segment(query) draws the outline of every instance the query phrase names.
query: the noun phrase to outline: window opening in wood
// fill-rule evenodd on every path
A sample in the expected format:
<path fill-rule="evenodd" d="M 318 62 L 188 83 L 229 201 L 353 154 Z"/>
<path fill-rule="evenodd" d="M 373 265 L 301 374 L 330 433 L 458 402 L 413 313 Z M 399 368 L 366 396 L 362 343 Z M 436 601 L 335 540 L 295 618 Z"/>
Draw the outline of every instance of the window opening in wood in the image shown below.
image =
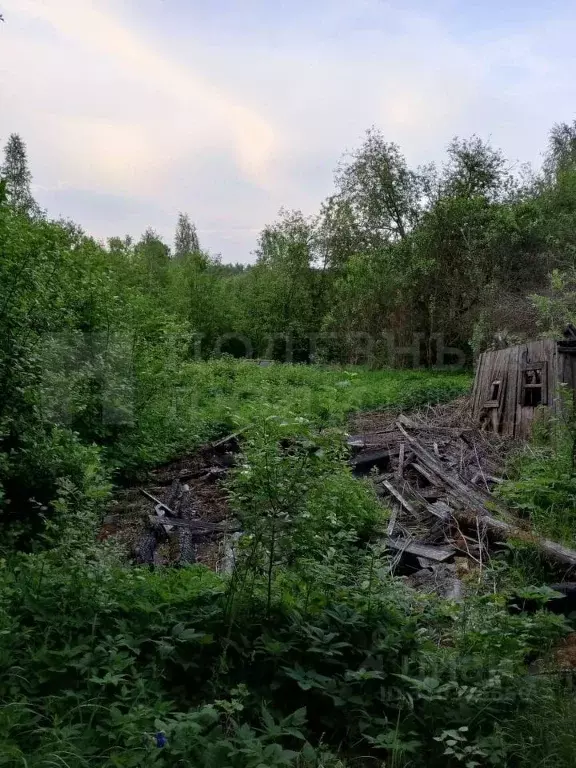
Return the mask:
<path fill-rule="evenodd" d="M 537 366 L 527 366 L 522 372 L 522 385 L 521 402 L 522 406 L 535 408 L 546 403 L 545 386 L 545 364 L 541 364 Z"/>
<path fill-rule="evenodd" d="M 494 401 L 498 401 L 499 399 L 501 381 L 495 381 L 493 382 L 492 383 L 492 388 L 490 400 Z"/>

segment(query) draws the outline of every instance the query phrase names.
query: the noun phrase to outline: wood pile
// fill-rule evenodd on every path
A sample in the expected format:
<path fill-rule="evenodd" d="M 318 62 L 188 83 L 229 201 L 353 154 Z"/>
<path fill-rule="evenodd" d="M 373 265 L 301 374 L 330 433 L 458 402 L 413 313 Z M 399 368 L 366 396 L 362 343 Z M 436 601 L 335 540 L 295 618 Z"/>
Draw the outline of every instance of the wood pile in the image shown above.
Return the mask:
<path fill-rule="evenodd" d="M 526 522 L 516 518 L 492 492 L 503 481 L 506 458 L 517 442 L 479 429 L 472 421 L 469 399 L 463 398 L 449 404 L 406 415 L 399 411 L 357 414 L 351 421 L 350 463 L 356 475 L 370 477 L 379 496 L 392 513 L 383 540 L 391 555 L 392 570 L 410 573 L 415 586 L 452 597 L 460 593 L 458 570 L 483 567 L 501 542 L 508 538 L 522 539 L 538 547 L 551 561 L 569 572 L 576 567 L 576 551 L 531 534 Z M 240 432 L 204 447 L 192 455 L 154 470 L 146 487 L 127 488 L 118 495 L 102 529 L 100 537 L 115 536 L 131 550 L 136 563 L 152 565 L 174 565 L 198 562 L 219 571 L 232 569 L 233 554 L 240 527 L 231 514 L 221 481 L 235 462 L 241 436 Z"/>
<path fill-rule="evenodd" d="M 438 568 L 438 564 L 453 563 L 463 556 L 481 568 L 487 561 L 494 546 L 508 538 L 518 538 L 534 544 L 552 561 L 568 568 L 576 568 L 576 551 L 531 534 L 525 522 L 517 519 L 492 492 L 502 482 L 505 460 L 513 445 L 510 440 L 478 430 L 470 421 L 468 401 L 463 399 L 449 405 L 427 410 L 410 416 L 382 414 L 379 421 L 374 414 L 354 418 L 353 427 L 357 431 L 348 439 L 353 455 L 351 464 L 356 475 L 370 475 L 378 494 L 392 511 L 385 541 L 395 558 L 396 565 L 409 563 L 412 568 Z"/>
<path fill-rule="evenodd" d="M 151 472 L 146 487 L 136 486 L 126 489 L 117 496 L 110 514 L 105 518 L 102 538 L 113 535 L 128 547 L 136 564 L 157 565 L 184 565 L 196 562 L 204 564 L 216 570 L 222 570 L 230 559 L 229 541 L 237 537 L 239 525 L 231 516 L 224 489 L 219 484 L 235 461 L 238 448 L 238 435 L 231 435 L 224 439 L 208 445 L 192 455 L 158 468 Z"/>

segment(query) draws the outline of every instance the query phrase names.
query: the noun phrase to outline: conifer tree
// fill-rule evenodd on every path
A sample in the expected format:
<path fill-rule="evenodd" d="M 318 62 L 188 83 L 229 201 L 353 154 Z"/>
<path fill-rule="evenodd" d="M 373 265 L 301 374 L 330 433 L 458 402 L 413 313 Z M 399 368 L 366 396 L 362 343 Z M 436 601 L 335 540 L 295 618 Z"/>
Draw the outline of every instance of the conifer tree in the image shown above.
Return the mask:
<path fill-rule="evenodd" d="M 4 160 L 1 170 L 1 175 L 6 184 L 6 190 L 9 204 L 17 211 L 30 214 L 34 212 L 37 207 L 31 192 L 32 175 L 28 167 L 26 145 L 18 134 L 11 134 L 5 147 L 4 154 Z"/>

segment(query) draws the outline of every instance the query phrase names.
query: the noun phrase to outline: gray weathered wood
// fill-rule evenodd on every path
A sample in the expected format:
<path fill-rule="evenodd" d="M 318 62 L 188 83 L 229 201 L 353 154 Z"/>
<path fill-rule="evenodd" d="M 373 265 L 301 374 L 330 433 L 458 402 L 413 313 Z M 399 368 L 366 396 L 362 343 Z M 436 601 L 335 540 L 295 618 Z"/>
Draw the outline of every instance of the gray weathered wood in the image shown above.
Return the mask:
<path fill-rule="evenodd" d="M 186 528 L 200 531 L 228 532 L 233 533 L 241 530 L 240 525 L 236 523 L 226 522 L 213 523 L 208 521 L 184 519 L 169 517 L 160 517 L 149 514 L 148 519 L 154 525 L 166 525 L 173 526 L 177 528 Z"/>
<path fill-rule="evenodd" d="M 388 537 L 390 537 L 393 535 L 396 523 L 398 512 L 398 508 L 394 505 L 391 510 L 390 518 L 388 524 L 386 532 Z"/>
<path fill-rule="evenodd" d="M 431 473 L 424 467 L 420 464 L 416 462 L 412 462 L 411 466 L 428 481 L 431 485 L 435 485 L 439 479 L 435 476 Z"/>
<path fill-rule="evenodd" d="M 153 501 L 156 507 L 159 507 L 169 514 L 169 515 L 173 517 L 177 517 L 176 513 L 167 505 L 161 501 L 144 489 L 140 488 L 139 491 L 146 497 L 150 500 Z"/>
<path fill-rule="evenodd" d="M 445 522 L 451 521 L 452 517 L 452 509 L 444 502 L 439 500 L 427 506 L 427 509 L 434 515 Z"/>
<path fill-rule="evenodd" d="M 412 515 L 416 518 L 418 518 L 418 514 L 414 507 L 388 480 L 383 480 L 381 483 L 388 491 L 401 505 L 405 509 Z"/>
<path fill-rule="evenodd" d="M 502 535 L 505 539 L 512 538 L 516 538 L 528 543 L 532 544 L 539 549 L 547 556 L 563 565 L 567 565 L 572 568 L 576 568 L 576 551 L 558 543 L 544 538 L 541 538 L 522 530 L 516 526 L 488 515 L 478 516 L 479 524 L 484 525 L 488 531 Z M 460 514 L 455 512 L 454 515 L 458 518 Z"/>
<path fill-rule="evenodd" d="M 491 350 L 483 353 L 478 360 L 471 403 L 473 417 L 475 421 L 506 436 L 521 439 L 529 438 L 537 411 L 537 407 L 524 405 L 523 396 L 523 368 L 539 365 L 542 370 L 542 405 L 546 405 L 556 411 L 561 407 L 557 393 L 559 384 L 569 379 L 573 390 L 574 374 L 571 369 L 576 362 L 574 356 L 564 352 L 562 346 L 552 339 L 541 339 L 509 347 L 502 350 Z M 492 401 L 492 384 L 495 380 L 500 382 L 499 398 Z"/>
<path fill-rule="evenodd" d="M 435 457 L 430 454 L 417 440 L 407 433 L 400 426 L 413 450 L 427 467 L 444 480 L 449 494 L 465 508 L 451 508 L 450 512 L 457 520 L 470 523 L 476 523 L 485 527 L 487 531 L 498 534 L 506 538 L 517 538 L 530 543 L 538 548 L 546 555 L 557 562 L 572 567 L 576 567 L 576 551 L 555 542 L 535 536 L 522 530 L 508 515 L 508 520 L 496 519 L 486 505 L 490 499 L 468 485 L 458 476 L 440 466 Z M 500 504 L 499 509 L 500 514 L 507 514 Z"/>
<path fill-rule="evenodd" d="M 400 538 L 390 539 L 385 540 L 387 547 L 398 551 L 407 552 L 418 557 L 425 557 L 436 562 L 442 562 L 451 558 L 456 554 L 456 549 L 451 547 L 428 545 L 406 539 Z"/>
<path fill-rule="evenodd" d="M 400 445 L 399 455 L 398 462 L 397 474 L 400 479 L 403 477 L 404 462 L 405 456 L 405 449 L 406 445 L 403 441 Z"/>
<path fill-rule="evenodd" d="M 427 469 L 438 476 L 452 493 L 456 492 L 456 497 L 463 501 L 476 511 L 482 514 L 489 513 L 485 503 L 490 499 L 490 495 L 468 485 L 460 476 L 453 472 L 444 468 L 435 456 L 430 453 L 417 439 L 407 433 L 401 425 L 399 425 L 412 449 Z"/>

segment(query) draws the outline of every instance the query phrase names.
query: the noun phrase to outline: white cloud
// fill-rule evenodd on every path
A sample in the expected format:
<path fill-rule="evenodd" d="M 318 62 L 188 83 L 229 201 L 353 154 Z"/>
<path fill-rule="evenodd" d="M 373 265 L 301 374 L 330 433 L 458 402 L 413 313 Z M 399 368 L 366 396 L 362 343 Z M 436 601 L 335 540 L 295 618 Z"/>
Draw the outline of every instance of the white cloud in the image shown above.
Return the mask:
<path fill-rule="evenodd" d="M 259 11 L 265 4 L 267 31 L 274 20 L 267 0 L 248 1 L 234 22 L 242 27 L 225 28 L 225 19 L 211 20 L 209 40 L 190 0 L 165 0 L 165 16 L 182 23 L 183 33 L 150 22 L 151 4 L 128 0 L 114 7 L 111 0 L 0 0 L 7 20 L 0 30 L 0 135 L 16 129 L 28 141 L 35 178 L 43 190 L 67 190 L 46 196 L 46 204 L 64 205 L 98 236 L 141 231 L 149 223 L 170 236 L 177 209 L 190 210 L 209 246 L 231 259 L 249 258 L 256 231 L 284 205 L 313 212 L 332 188 L 332 172 L 342 152 L 358 145 L 366 128 L 377 124 L 389 140 L 397 141 L 413 164 L 440 158 L 453 134 L 489 137 L 513 159 L 537 161 L 551 123 L 572 118 L 576 99 L 571 49 L 576 11 L 538 26 L 480 37 L 470 28 L 464 40 L 430 12 L 414 13 L 409 2 L 396 6 L 376 0 L 320 0 L 304 11 L 304 0 L 278 10 L 278 33 L 273 40 L 259 29 Z M 139 24 L 118 17 L 120 5 Z M 75 188 L 85 209 L 72 203 Z M 148 23 L 147 35 L 135 30 Z M 118 205 L 121 196 L 131 204 Z"/>
<path fill-rule="evenodd" d="M 83 67 L 91 67 L 90 57 L 94 55 L 112 60 L 123 81 L 131 80 L 137 92 L 144 90 L 148 96 L 145 102 L 151 122 L 136 130 L 134 153 L 139 148 L 158 146 L 162 138 L 171 143 L 171 152 L 200 150 L 217 145 L 232 150 L 242 172 L 255 183 L 265 186 L 270 183 L 270 162 L 279 137 L 271 123 L 256 111 L 216 87 L 196 73 L 173 62 L 124 26 L 110 13 L 86 0 L 4 0 L 5 13 L 19 18 L 39 20 L 49 25 L 72 45 L 67 63 L 70 71 L 81 77 Z M 109 166 L 109 153 L 116 137 L 119 146 L 125 146 L 128 126 L 111 120 L 105 127 L 101 121 L 94 120 L 92 126 L 86 118 L 81 124 L 87 134 L 94 167 L 98 165 Z M 166 109 L 163 130 L 158 131 L 159 116 L 155 111 L 158 104 Z M 42 60 L 35 56 L 34 69 L 41 78 Z M 67 142 L 74 140 L 72 124 L 66 132 Z M 107 135 L 99 140 L 96 135 L 102 129 Z M 141 166 L 141 174 L 149 174 L 151 169 Z M 125 92 L 127 102 L 131 101 L 131 92 Z M 134 179 L 134 169 L 128 164 L 130 175 Z M 77 138 L 83 145 L 86 133 Z M 143 104 L 139 103 L 135 110 L 141 113 Z M 120 168 L 115 176 L 120 179 Z"/>

